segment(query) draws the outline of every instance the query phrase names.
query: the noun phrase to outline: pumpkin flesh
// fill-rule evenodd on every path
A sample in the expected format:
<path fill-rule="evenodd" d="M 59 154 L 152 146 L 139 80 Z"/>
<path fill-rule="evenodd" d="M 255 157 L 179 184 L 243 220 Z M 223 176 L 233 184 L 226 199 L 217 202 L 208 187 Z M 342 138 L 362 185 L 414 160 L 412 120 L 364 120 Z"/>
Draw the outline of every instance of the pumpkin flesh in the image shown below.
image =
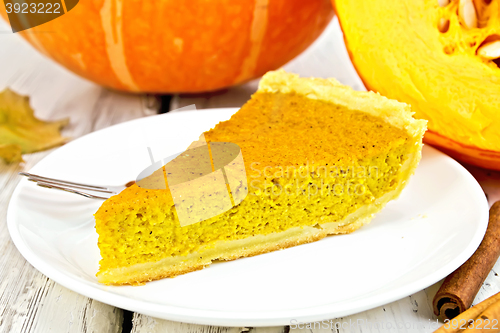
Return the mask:
<path fill-rule="evenodd" d="M 335 0 L 334 4 L 343 32 L 349 54 L 354 65 L 367 88 L 379 92 L 383 95 L 411 105 L 416 117 L 429 120 L 425 141 L 444 150 L 460 160 L 480 166 L 500 170 L 500 72 L 498 60 L 482 58 L 477 49 L 494 40 L 500 40 L 500 0 L 478 0 L 473 2 L 477 21 L 476 27 L 468 27 L 459 8 L 464 1 L 453 0 L 441 7 L 437 0 L 411 0 L 407 1 L 367 0 L 354 1 L 346 0 Z"/>

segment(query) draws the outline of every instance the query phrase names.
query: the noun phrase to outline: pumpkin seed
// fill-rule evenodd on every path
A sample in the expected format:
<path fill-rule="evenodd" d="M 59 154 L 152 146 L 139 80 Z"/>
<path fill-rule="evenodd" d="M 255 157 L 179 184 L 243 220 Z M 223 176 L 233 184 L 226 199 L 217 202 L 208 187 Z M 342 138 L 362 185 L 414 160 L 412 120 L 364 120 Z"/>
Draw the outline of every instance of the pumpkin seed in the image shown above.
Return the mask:
<path fill-rule="evenodd" d="M 449 30 L 450 22 L 448 19 L 444 18 L 440 18 L 439 22 L 438 23 L 438 29 L 441 33 L 445 33 Z"/>
<path fill-rule="evenodd" d="M 462 25 L 468 29 L 476 28 L 477 26 L 477 16 L 473 1 L 471 0 L 460 0 L 459 3 L 459 18 Z"/>
<path fill-rule="evenodd" d="M 491 2 L 492 1 L 480 0 L 473 0 L 473 1 L 477 15 L 478 25 L 479 29 L 480 28 L 487 26 L 488 22 L 489 19 L 491 15 L 491 11 L 488 10 L 488 7 Z"/>
<path fill-rule="evenodd" d="M 485 59 L 490 60 L 500 58 L 500 40 L 496 40 L 485 44 L 478 48 L 477 53 L 479 56 Z"/>
<path fill-rule="evenodd" d="M 450 2 L 450 0 L 438 0 L 438 3 L 440 7 L 446 7 Z"/>

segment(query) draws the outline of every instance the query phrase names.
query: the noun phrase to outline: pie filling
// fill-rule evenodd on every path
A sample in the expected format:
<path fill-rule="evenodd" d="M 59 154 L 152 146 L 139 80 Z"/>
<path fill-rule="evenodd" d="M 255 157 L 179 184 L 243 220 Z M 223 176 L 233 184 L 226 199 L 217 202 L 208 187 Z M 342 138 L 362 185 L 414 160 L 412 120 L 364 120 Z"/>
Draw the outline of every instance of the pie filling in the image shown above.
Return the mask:
<path fill-rule="evenodd" d="M 207 142 L 232 142 L 240 147 L 246 170 L 247 184 L 232 191 L 249 191 L 243 201 L 223 213 L 194 224 L 181 226 L 178 220 L 170 189 L 145 189 L 135 185 L 106 201 L 96 214 L 96 228 L 99 235 L 99 246 L 102 258 L 98 275 L 121 271 L 148 263 L 162 262 L 168 265 L 196 259 L 200 269 L 218 257 L 217 248 L 224 248 L 224 259 L 238 258 L 238 251 L 228 256 L 229 241 L 243 240 L 253 236 L 278 234 L 286 231 L 291 235 L 297 230 L 311 230 L 311 241 L 326 236 L 309 228 L 322 229 L 323 224 L 341 223 L 361 207 L 373 204 L 385 194 L 397 191 L 410 175 L 402 169 L 410 157 L 414 159 L 410 164 L 417 164 L 420 146 L 416 138 L 411 138 L 405 130 L 395 127 L 372 115 L 295 93 L 279 93 L 258 92 L 229 121 L 223 122 L 204 134 Z M 266 238 L 253 237 L 264 243 Z M 211 254 L 204 260 L 204 253 Z"/>

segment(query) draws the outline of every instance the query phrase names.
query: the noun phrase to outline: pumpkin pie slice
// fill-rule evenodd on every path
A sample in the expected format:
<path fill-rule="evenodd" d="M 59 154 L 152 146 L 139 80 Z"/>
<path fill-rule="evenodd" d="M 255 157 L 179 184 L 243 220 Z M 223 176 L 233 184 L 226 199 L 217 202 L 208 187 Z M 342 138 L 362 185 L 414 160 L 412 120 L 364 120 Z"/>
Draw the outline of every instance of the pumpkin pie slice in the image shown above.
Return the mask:
<path fill-rule="evenodd" d="M 409 106 L 371 92 L 357 92 L 333 79 L 302 78 L 282 71 L 268 72 L 261 80 L 258 90 L 246 104 L 227 121 L 222 122 L 207 132 L 186 151 L 143 180 L 105 201 L 95 215 L 99 246 L 102 258 L 97 276 L 99 282 L 106 284 L 142 284 L 148 281 L 175 276 L 208 267 L 213 260 L 231 260 L 265 253 L 319 240 L 329 235 L 350 233 L 363 226 L 389 201 L 398 197 L 421 158 L 422 139 L 427 121 L 414 119 Z"/>

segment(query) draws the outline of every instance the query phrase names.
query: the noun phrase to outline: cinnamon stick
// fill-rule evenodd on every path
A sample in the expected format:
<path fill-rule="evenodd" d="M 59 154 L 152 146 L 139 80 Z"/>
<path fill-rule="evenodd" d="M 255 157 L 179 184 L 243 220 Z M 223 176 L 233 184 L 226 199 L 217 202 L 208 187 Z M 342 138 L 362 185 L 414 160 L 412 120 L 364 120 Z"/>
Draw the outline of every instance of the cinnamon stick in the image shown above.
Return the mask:
<path fill-rule="evenodd" d="M 487 276 L 500 256 L 500 201 L 498 201 L 491 206 L 488 227 L 484 237 L 479 247 L 469 260 L 448 276 L 434 298 L 433 303 L 434 313 L 443 320 L 448 319 L 452 319 L 469 308 Z"/>
<path fill-rule="evenodd" d="M 485 323 L 485 319 L 490 319 L 488 324 L 492 325 L 492 319 L 498 319 L 499 317 L 494 317 L 489 313 L 493 313 L 495 310 L 500 309 L 500 293 L 498 293 L 462 313 L 453 319 L 453 322 L 448 322 L 433 333 L 455 333 L 461 331 L 464 326 L 469 328 L 464 332 L 469 332 L 473 329 L 482 329 Z M 493 333 L 491 327 L 487 332 L 489 333 Z M 477 322 L 478 317 L 481 320 Z"/>

